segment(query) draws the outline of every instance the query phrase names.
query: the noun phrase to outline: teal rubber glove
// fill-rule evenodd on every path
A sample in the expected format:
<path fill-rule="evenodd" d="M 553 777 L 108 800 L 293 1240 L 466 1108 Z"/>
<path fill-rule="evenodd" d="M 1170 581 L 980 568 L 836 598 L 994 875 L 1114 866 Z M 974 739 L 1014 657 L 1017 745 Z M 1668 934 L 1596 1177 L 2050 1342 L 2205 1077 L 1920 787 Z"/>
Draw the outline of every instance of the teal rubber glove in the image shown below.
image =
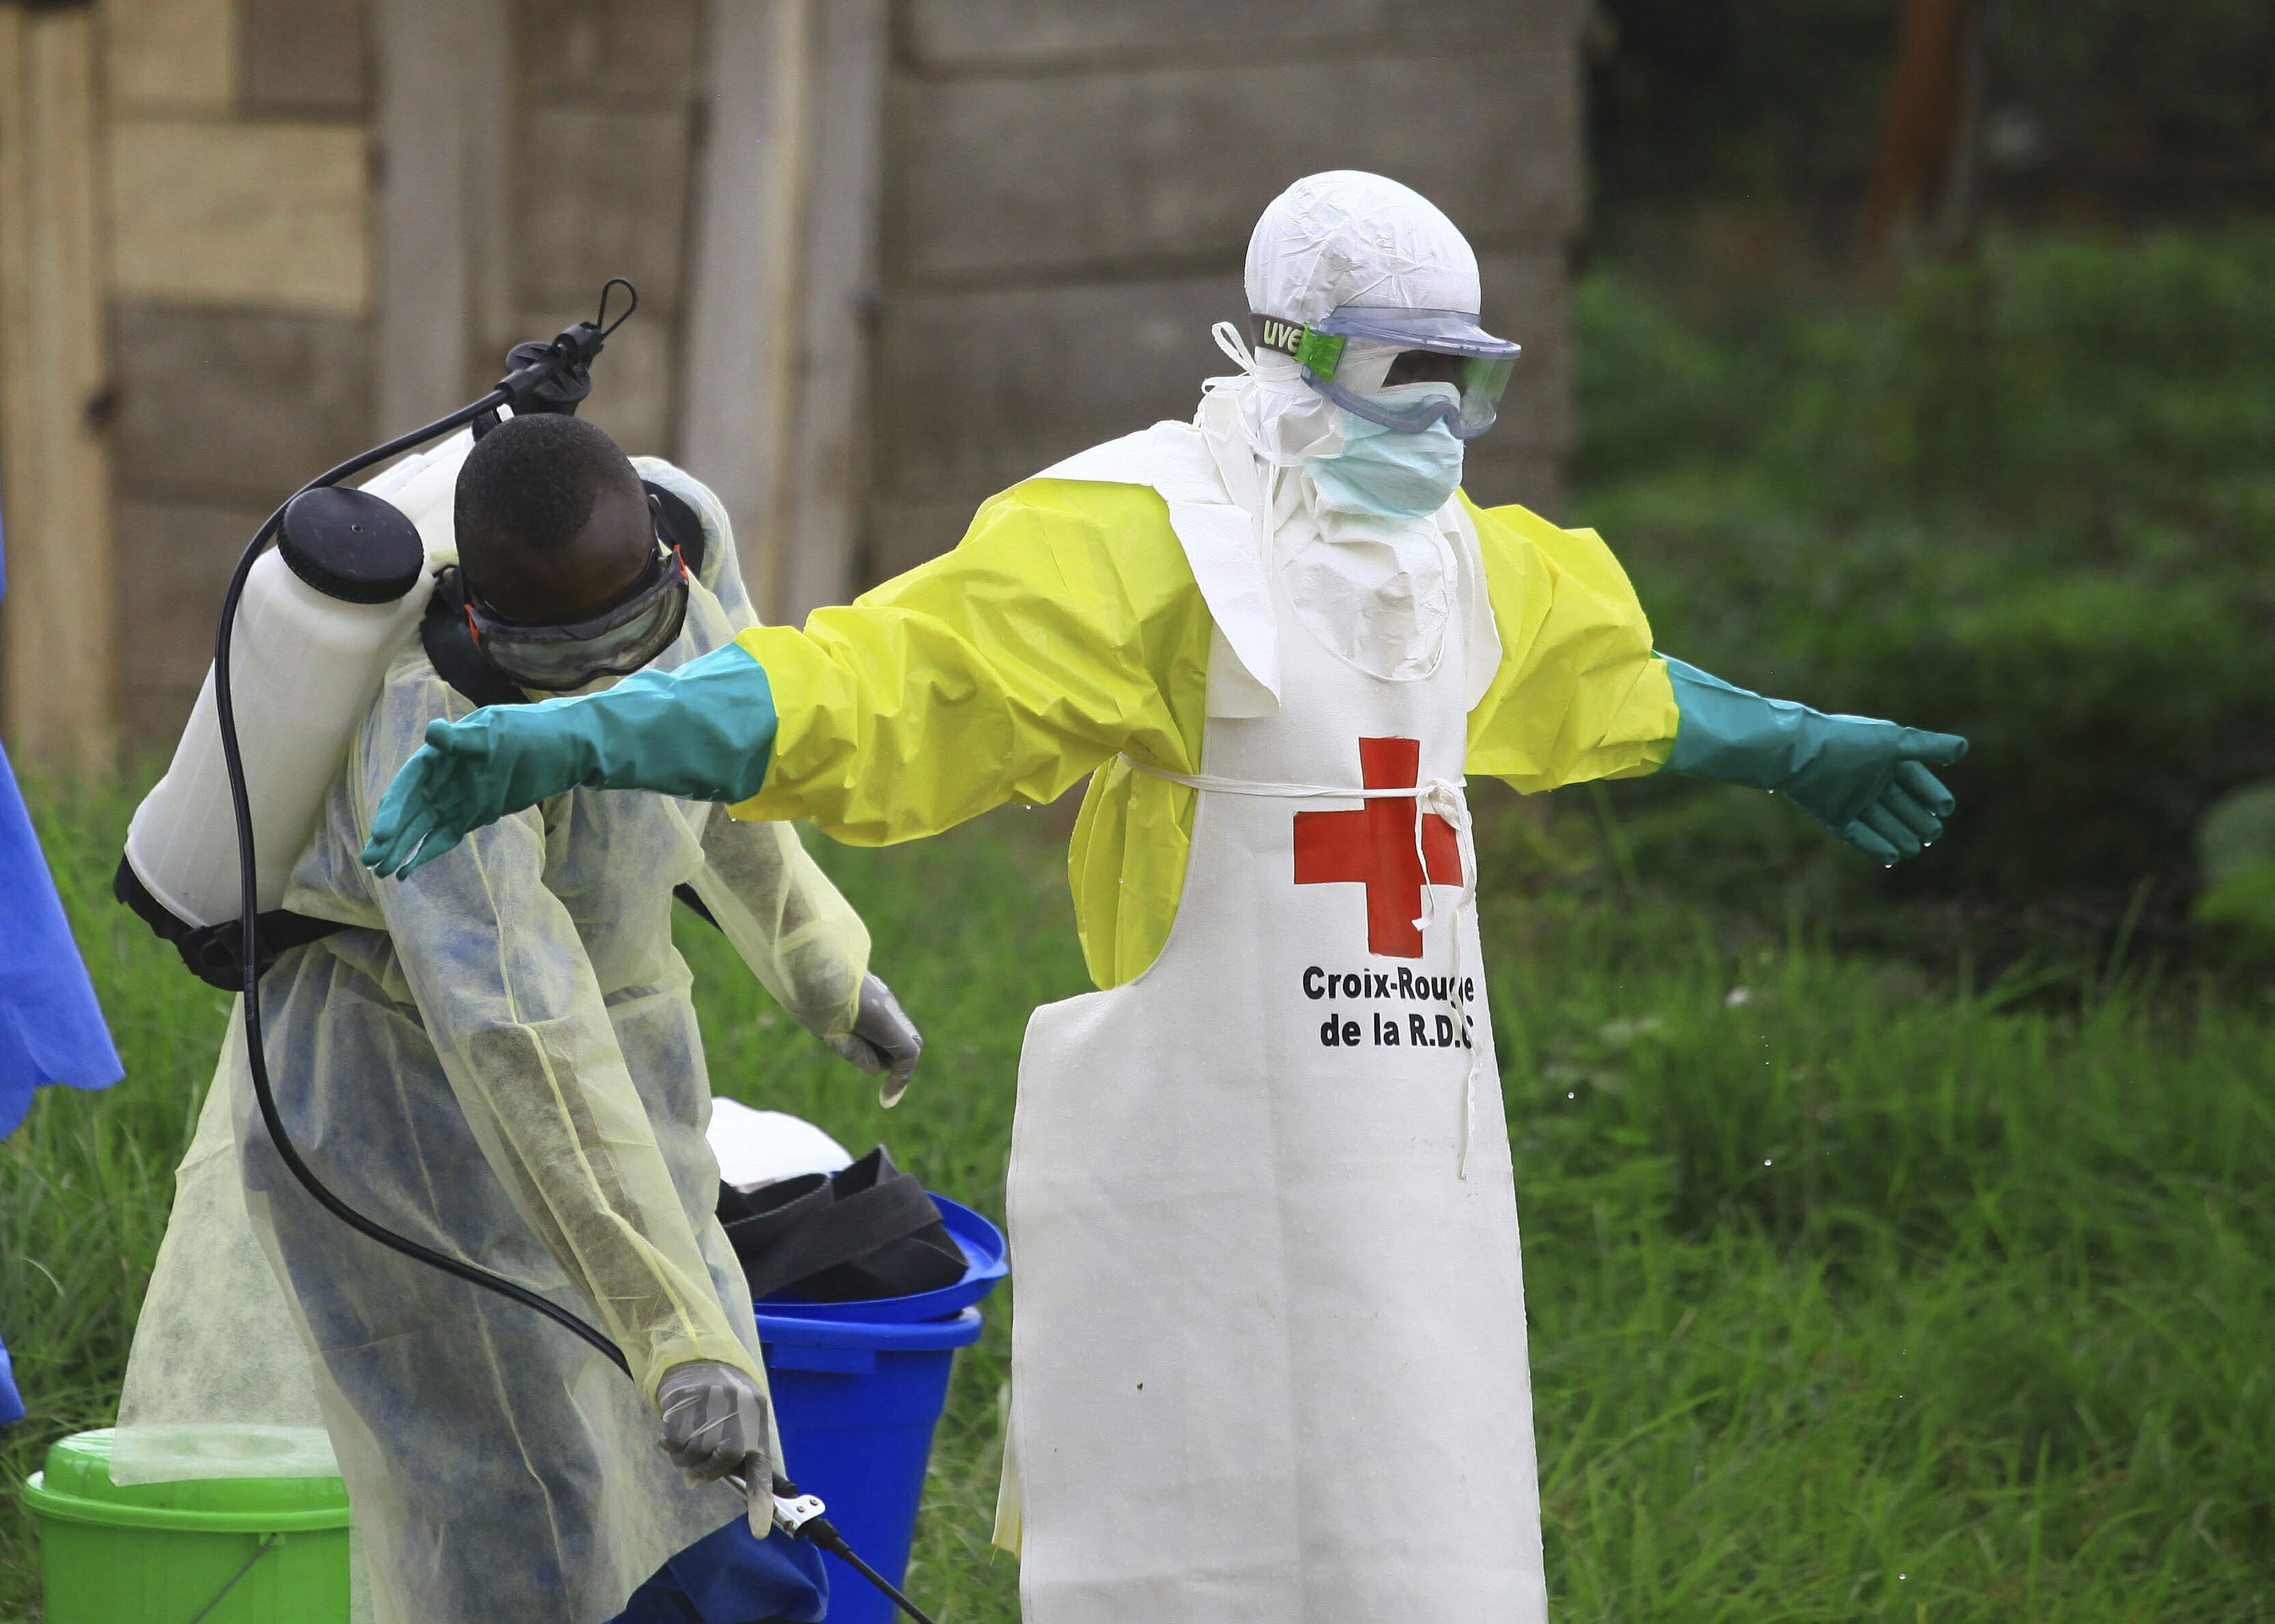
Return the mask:
<path fill-rule="evenodd" d="M 437 720 L 427 726 L 425 744 L 398 772 L 382 799 L 362 859 L 382 876 L 406 874 L 452 849 L 471 831 L 575 787 L 646 789 L 682 797 L 734 803 L 755 795 L 764 782 L 778 721 L 765 669 L 741 647 L 730 644 L 670 672 L 638 671 L 604 691 L 527 705 L 484 707 L 456 723 Z"/>
<path fill-rule="evenodd" d="M 1664 655 L 1681 715 L 1674 747 L 1662 770 L 1781 793 L 1848 844 L 1886 865 L 1916 855 L 1939 836 L 1956 800 L 1928 767 L 1955 763 L 1968 752 L 1967 741 L 1958 736 L 1919 730 L 1881 720 L 1825 714 L 1739 689 L 1678 660 Z"/>

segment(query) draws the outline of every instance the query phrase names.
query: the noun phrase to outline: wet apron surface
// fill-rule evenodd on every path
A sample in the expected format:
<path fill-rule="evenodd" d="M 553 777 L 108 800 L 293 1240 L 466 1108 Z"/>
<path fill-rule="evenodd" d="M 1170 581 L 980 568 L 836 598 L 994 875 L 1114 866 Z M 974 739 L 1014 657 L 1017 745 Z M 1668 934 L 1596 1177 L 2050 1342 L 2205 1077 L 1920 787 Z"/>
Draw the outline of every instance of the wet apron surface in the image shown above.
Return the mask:
<path fill-rule="evenodd" d="M 1029 1624 L 1379 1624 L 1418 1619 L 1527 1624 L 1546 1616 L 1516 1212 L 1461 827 L 1468 687 L 1458 612 L 1434 676 L 1386 682 L 1336 658 L 1306 628 L 1281 569 L 1249 572 L 1273 600 L 1278 705 L 1267 714 L 1209 720 L 1183 899 L 1160 958 L 1132 983 L 1038 1009 L 1023 1053 L 1009 1196 L 1017 1294 L 1010 1446 L 1023 1525 L 1021 1593 Z"/>

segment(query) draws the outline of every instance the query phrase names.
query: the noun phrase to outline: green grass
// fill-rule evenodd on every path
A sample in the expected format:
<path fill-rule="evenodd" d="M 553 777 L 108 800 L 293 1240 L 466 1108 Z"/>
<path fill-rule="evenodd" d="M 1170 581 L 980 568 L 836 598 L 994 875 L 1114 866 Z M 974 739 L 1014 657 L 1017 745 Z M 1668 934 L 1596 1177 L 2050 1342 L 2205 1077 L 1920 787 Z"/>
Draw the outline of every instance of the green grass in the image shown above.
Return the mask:
<path fill-rule="evenodd" d="M 1965 974 L 1829 952 L 1810 927 L 1768 933 L 1617 881 L 1591 865 L 1595 818 L 1586 797 L 1490 811 L 1485 854 L 1493 993 L 1521 1182 L 1550 1577 L 1560 1620 L 2275 1620 L 2275 1000 L 2210 996 L 2119 972 L 1969 986 Z M 34 801 L 131 1071 L 109 1094 L 48 1093 L 0 1156 L 0 1318 L 34 1415 L 0 1438 L 0 1617 L 36 1617 L 34 1543 L 11 1492 L 53 1436 L 107 1420 L 178 1155 L 220 1032 L 223 1001 L 187 978 L 105 894 L 126 802 L 97 793 Z M 1035 1002 L 1080 990 L 1054 813 L 1006 812 L 927 846 L 820 854 L 873 925 L 878 959 L 931 1038 L 925 1075 L 901 1111 L 881 1113 L 870 1087 L 780 1017 L 714 937 L 688 930 L 717 1091 L 814 1117 L 854 1146 L 884 1139 L 934 1187 L 996 1214 L 1024 1016 Z M 957 1624 L 1016 1618 L 1016 1564 L 988 1552 L 1009 1310 L 996 1303 L 986 1341 L 963 1357 L 941 1437 L 911 1589 Z"/>

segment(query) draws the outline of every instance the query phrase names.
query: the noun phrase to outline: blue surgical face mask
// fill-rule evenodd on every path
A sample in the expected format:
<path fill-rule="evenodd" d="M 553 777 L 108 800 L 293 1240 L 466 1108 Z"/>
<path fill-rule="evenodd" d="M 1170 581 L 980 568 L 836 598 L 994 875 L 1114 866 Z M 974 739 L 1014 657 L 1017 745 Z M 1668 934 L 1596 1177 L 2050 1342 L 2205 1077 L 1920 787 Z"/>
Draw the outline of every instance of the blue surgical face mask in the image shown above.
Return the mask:
<path fill-rule="evenodd" d="M 1342 411 L 1343 449 L 1337 456 L 1312 460 L 1307 466 L 1324 506 L 1347 511 L 1401 517 L 1425 517 L 1445 504 L 1461 483 L 1464 447 L 1444 419 L 1420 432 L 1398 432 Z M 1445 390 L 1444 384 L 1406 385 L 1379 392 L 1384 396 L 1425 390 Z"/>

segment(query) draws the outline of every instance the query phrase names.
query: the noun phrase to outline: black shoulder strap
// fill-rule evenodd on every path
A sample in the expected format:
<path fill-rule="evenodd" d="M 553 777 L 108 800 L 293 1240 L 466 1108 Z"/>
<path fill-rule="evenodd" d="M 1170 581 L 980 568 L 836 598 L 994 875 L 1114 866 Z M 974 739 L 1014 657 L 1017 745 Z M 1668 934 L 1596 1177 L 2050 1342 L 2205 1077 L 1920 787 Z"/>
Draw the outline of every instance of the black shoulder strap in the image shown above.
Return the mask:
<path fill-rule="evenodd" d="M 113 896 L 137 914 L 156 935 L 175 948 L 186 968 L 201 979 L 223 992 L 243 991 L 242 930 L 237 919 L 209 926 L 193 926 L 172 915 L 148 890 L 124 857 L 114 873 Z M 277 909 L 258 915 L 259 969 L 263 976 L 284 953 L 347 928 L 340 923 Z"/>
<path fill-rule="evenodd" d="M 661 510 L 659 528 L 664 545 L 678 550 L 690 572 L 699 579 L 702 578 L 707 557 L 707 540 L 699 517 L 692 505 L 675 493 L 652 481 L 643 481 L 644 489 L 655 499 Z"/>
<path fill-rule="evenodd" d="M 464 591 L 457 568 L 446 567 L 439 576 L 420 625 L 421 646 L 431 665 L 448 684 L 477 706 L 528 704 L 527 694 L 489 665 L 479 653 L 466 615 Z"/>

